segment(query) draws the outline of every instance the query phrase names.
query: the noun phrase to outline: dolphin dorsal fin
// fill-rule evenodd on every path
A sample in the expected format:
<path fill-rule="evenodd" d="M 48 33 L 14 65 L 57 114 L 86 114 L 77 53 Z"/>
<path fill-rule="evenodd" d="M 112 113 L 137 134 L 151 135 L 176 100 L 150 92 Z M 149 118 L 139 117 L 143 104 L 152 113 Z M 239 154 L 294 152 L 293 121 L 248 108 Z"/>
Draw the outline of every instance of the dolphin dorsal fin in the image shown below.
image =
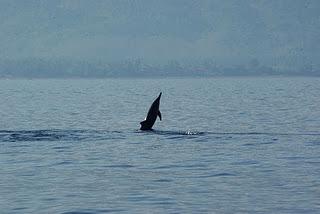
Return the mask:
<path fill-rule="evenodd" d="M 162 118 L 160 110 L 159 110 L 157 115 L 159 116 L 160 120 L 162 120 Z"/>

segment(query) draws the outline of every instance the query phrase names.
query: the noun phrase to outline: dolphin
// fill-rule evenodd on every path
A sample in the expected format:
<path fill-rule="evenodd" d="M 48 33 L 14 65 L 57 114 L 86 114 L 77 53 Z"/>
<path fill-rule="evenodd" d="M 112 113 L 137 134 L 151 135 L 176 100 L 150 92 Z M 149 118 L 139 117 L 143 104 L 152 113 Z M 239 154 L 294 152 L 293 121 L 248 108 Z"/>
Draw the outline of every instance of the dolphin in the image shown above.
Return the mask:
<path fill-rule="evenodd" d="M 162 120 L 161 113 L 159 110 L 160 100 L 162 93 L 161 91 L 158 97 L 152 104 L 148 112 L 146 119 L 144 121 L 140 122 L 141 125 L 140 130 L 152 130 L 152 126 L 153 126 L 157 118 L 158 115 L 161 121 Z"/>

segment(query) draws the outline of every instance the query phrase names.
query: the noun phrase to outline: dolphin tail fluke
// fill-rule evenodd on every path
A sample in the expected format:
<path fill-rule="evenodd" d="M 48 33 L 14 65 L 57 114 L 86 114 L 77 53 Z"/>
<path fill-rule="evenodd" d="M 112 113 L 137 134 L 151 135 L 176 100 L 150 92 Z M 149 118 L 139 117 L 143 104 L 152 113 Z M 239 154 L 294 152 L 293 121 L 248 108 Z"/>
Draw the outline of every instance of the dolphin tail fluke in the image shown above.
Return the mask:
<path fill-rule="evenodd" d="M 159 119 L 160 117 L 160 122 L 162 119 L 162 118 L 160 110 L 158 112 Z"/>

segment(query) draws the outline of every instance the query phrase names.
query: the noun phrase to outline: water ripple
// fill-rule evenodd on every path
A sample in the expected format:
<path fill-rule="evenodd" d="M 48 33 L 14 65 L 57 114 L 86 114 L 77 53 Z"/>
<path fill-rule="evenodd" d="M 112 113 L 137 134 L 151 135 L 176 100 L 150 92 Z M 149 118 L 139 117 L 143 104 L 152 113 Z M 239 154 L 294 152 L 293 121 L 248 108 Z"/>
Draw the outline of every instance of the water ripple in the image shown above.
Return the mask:
<path fill-rule="evenodd" d="M 111 131 L 89 130 L 58 130 L 52 129 L 54 130 L 26 130 L 16 131 L 0 130 L 0 142 L 14 142 L 37 141 L 73 141 L 94 140 L 118 139 L 122 139 L 123 137 L 119 131 Z M 58 149 L 58 147 L 55 148 Z"/>
<path fill-rule="evenodd" d="M 118 164 L 116 165 L 106 165 L 103 167 L 108 168 L 132 168 L 135 166 L 128 164 Z"/>
<path fill-rule="evenodd" d="M 214 136 L 218 139 L 224 136 L 228 138 L 232 138 L 237 135 L 244 136 L 257 136 L 261 135 L 266 136 L 272 136 L 273 138 L 271 142 L 264 142 L 264 144 L 271 144 L 278 140 L 275 136 L 320 136 L 320 133 L 283 133 L 261 132 L 208 132 L 185 130 L 187 131 L 167 131 L 163 130 L 141 131 L 126 131 L 128 132 L 120 131 L 94 130 L 65 130 L 50 129 L 46 130 L 24 130 L 16 131 L 4 130 L 0 130 L 0 142 L 15 142 L 38 141 L 77 141 L 92 140 L 99 141 L 97 140 L 120 139 L 125 139 L 129 136 L 137 134 L 143 134 L 144 136 L 153 135 L 159 135 L 164 136 L 169 139 L 195 139 L 198 141 L 196 138 L 203 139 L 203 137 Z M 313 142 L 312 145 L 318 145 L 318 142 Z M 246 146 L 250 146 L 250 144 L 245 144 Z"/>
<path fill-rule="evenodd" d="M 199 178 L 204 178 L 219 177 L 225 177 L 236 176 L 236 174 L 232 173 L 222 172 L 224 173 L 219 173 L 207 175 L 199 176 Z"/>
<path fill-rule="evenodd" d="M 108 213 L 121 212 L 125 210 L 121 209 L 107 209 L 95 210 L 85 209 L 82 211 L 71 211 L 61 213 L 63 214 L 93 214 L 104 213 Z"/>

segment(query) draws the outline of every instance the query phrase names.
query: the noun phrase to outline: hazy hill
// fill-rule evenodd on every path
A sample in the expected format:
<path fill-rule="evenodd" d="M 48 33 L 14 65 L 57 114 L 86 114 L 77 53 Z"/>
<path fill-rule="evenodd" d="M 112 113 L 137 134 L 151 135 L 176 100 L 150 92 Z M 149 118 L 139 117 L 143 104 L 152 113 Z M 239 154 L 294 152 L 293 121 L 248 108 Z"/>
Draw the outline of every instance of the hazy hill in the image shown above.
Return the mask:
<path fill-rule="evenodd" d="M 0 4 L 0 76 L 70 76 L 149 75 L 153 73 L 163 75 L 194 75 L 200 73 L 200 75 L 232 74 L 237 75 L 249 74 L 262 75 L 270 73 L 296 75 L 296 74 L 319 75 L 320 51 L 317 47 L 320 41 L 320 1 L 314 0 L 232 0 L 226 1 L 218 0 L 138 0 L 80 1 L 76 0 L 36 1 L 2 0 Z"/>

